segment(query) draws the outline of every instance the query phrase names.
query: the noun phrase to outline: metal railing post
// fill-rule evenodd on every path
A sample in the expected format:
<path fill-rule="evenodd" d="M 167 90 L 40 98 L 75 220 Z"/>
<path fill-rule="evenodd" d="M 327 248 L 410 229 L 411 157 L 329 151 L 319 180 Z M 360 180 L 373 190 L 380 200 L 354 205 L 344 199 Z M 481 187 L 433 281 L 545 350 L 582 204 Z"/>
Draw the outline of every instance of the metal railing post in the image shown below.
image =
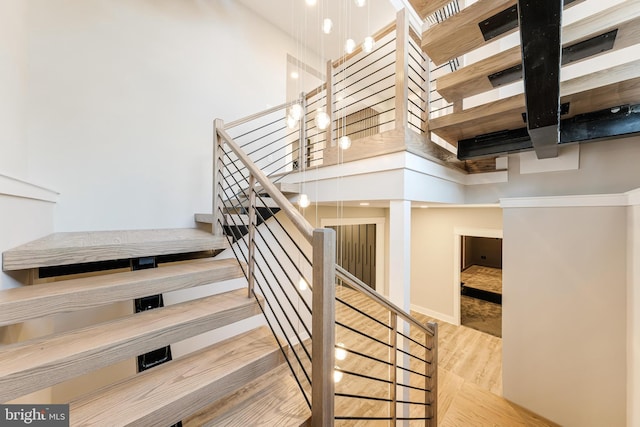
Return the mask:
<path fill-rule="evenodd" d="M 427 347 L 431 349 L 431 365 L 429 365 L 431 369 L 430 382 L 428 389 L 429 391 L 430 415 L 431 417 L 429 426 L 436 427 L 437 425 L 437 415 L 438 409 L 437 405 L 438 381 L 438 326 L 436 322 L 432 322 L 427 325 L 433 328 L 433 336 L 429 337 L 429 335 L 426 335 Z M 428 345 L 429 338 L 431 338 L 431 346 Z"/>
<path fill-rule="evenodd" d="M 429 130 L 429 115 L 431 95 L 430 88 L 430 80 L 431 76 L 430 69 L 430 62 L 425 53 L 421 53 L 422 60 L 420 65 L 421 65 L 423 69 L 421 76 L 423 79 L 422 87 L 420 88 L 422 92 L 421 97 L 421 107 L 423 108 L 423 112 L 421 113 L 421 117 L 423 120 L 421 129 L 422 133 L 428 134 Z"/>
<path fill-rule="evenodd" d="M 307 146 L 306 142 L 307 134 L 306 124 L 307 106 L 306 97 L 304 91 L 300 95 L 300 104 L 302 111 L 301 116 L 302 118 L 300 122 L 299 131 L 299 166 L 300 164 L 299 171 L 304 171 L 307 166 L 307 154 L 306 156 Z"/>
<path fill-rule="evenodd" d="M 249 192 L 248 237 L 248 297 L 252 297 L 253 295 L 255 284 L 255 234 L 257 221 L 256 206 L 256 195 L 255 186 L 256 180 L 254 175 L 250 173 L 249 180 Z"/>
<path fill-rule="evenodd" d="M 396 78 L 395 85 L 395 129 L 398 130 L 404 129 L 408 124 L 408 61 L 409 27 L 408 15 L 405 8 L 397 12 L 396 31 L 396 45 L 395 74 Z"/>
<path fill-rule="evenodd" d="M 223 221 L 223 212 L 224 208 L 222 195 L 221 193 L 223 166 L 223 141 L 218 135 L 218 130 L 224 130 L 224 122 L 220 119 L 215 119 L 213 125 L 213 169 L 212 206 L 212 234 L 219 236 L 223 235 L 222 227 Z"/>
<path fill-rule="evenodd" d="M 390 363 L 390 398 L 391 402 L 390 410 L 391 426 L 395 426 L 397 418 L 397 344 L 397 334 L 398 318 L 396 313 L 390 311 L 390 323 L 391 328 L 390 332 L 391 336 Z"/>
<path fill-rule="evenodd" d="M 327 61 L 326 72 L 326 111 L 330 118 L 329 125 L 326 130 L 326 135 L 325 148 L 328 147 L 333 146 L 333 136 L 334 122 L 333 93 L 334 86 L 333 81 L 333 61 Z"/>
<path fill-rule="evenodd" d="M 331 229 L 316 229 L 313 233 L 312 245 L 313 251 L 313 264 L 312 345 L 312 427 L 331 427 L 334 423 L 334 382 L 333 378 L 335 366 L 335 250 L 336 244 L 335 231 Z"/>

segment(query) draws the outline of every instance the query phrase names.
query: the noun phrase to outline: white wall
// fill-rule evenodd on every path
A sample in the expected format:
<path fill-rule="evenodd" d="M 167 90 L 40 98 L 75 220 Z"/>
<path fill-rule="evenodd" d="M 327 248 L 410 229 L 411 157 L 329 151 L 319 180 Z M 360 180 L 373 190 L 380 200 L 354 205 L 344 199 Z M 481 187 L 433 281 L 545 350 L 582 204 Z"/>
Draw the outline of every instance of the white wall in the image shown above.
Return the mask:
<path fill-rule="evenodd" d="M 12 248 L 49 234 L 53 231 L 54 202 L 55 194 L 29 184 L 9 178 L 5 176 L 0 176 L 0 253 Z M 53 325 L 42 318 L 22 323 L 8 326 L 0 327 L 0 345 L 13 343 L 53 332 Z M 0 290 L 18 287 L 28 282 L 28 272 L 8 273 L 0 271 Z M 19 399 L 16 403 L 48 403 L 51 398 L 51 389 L 47 388 Z"/>
<path fill-rule="evenodd" d="M 520 174 L 520 161 L 518 153 L 509 157 L 508 183 L 468 186 L 465 193 L 466 203 L 496 203 L 500 198 L 509 197 L 524 197 L 570 195 L 585 194 L 608 194 L 623 193 L 637 188 L 640 184 L 640 170 L 637 166 L 637 160 L 640 156 L 640 136 L 622 139 L 580 144 L 580 170 L 563 171 L 535 174 Z"/>
<path fill-rule="evenodd" d="M 628 209 L 628 233 L 627 269 L 628 273 L 627 296 L 627 369 L 628 382 L 627 387 L 627 426 L 631 427 L 640 425 L 640 190 L 636 190 L 632 196 L 631 205 Z"/>
<path fill-rule="evenodd" d="M 28 128 L 30 169 L 32 178 L 56 188 L 63 194 L 56 213 L 56 230 L 63 231 L 193 226 L 193 213 L 211 210 L 212 120 L 217 117 L 230 121 L 285 101 L 286 54 L 295 48 L 295 43 L 283 33 L 235 2 L 166 0 L 162 1 L 138 0 L 28 0 L 29 65 Z"/>
<path fill-rule="evenodd" d="M 27 74 L 26 48 L 27 38 L 25 27 L 27 4 L 24 0 L 1 0 L 0 5 L 0 95 L 0 149 L 0 173 L 24 179 L 27 175 L 27 156 L 25 110 L 25 105 Z"/>
<path fill-rule="evenodd" d="M 454 283 L 454 277 L 457 266 L 454 262 L 454 250 L 455 242 L 454 237 L 456 228 L 491 229 L 498 231 L 502 229 L 502 210 L 498 208 L 431 208 L 423 209 L 417 208 L 412 210 L 411 277 L 411 298 L 412 308 L 416 310 L 448 322 L 455 323 L 455 313 L 454 292 L 459 291 L 459 284 Z"/>
<path fill-rule="evenodd" d="M 626 396 L 626 291 L 627 265 L 626 206 L 570 207 L 508 207 L 504 208 L 503 273 L 503 383 L 504 397 L 564 426 L 625 426 Z"/>

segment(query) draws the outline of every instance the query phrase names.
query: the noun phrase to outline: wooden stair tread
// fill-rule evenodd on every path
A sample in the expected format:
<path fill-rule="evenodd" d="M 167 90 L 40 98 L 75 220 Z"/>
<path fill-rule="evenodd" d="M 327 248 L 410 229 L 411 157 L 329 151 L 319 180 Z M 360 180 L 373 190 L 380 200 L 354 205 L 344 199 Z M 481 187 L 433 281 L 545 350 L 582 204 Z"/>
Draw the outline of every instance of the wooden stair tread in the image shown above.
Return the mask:
<path fill-rule="evenodd" d="M 245 426 L 266 426 L 297 427 L 304 424 L 309 418 L 311 413 L 294 378 L 286 364 L 282 364 L 278 367 L 256 379 L 232 394 L 199 411 L 183 421 L 183 427 L 231 427 L 240 425 Z"/>
<path fill-rule="evenodd" d="M 618 32 L 612 49 L 589 57 L 585 59 L 608 53 L 640 43 L 640 0 L 625 2 L 576 22 L 563 28 L 563 46 L 568 46 L 617 28 Z M 479 94 L 496 88 L 491 83 L 488 76 L 521 64 L 522 60 L 520 46 L 519 45 L 440 77 L 436 82 L 436 90 L 449 102 Z M 579 62 L 575 61 L 570 64 Z"/>
<path fill-rule="evenodd" d="M 419 16 L 424 20 L 438 10 L 444 7 L 452 1 L 450 0 L 409 0 L 410 4 Z"/>
<path fill-rule="evenodd" d="M 197 229 L 156 229 L 151 230 L 102 231 L 86 232 L 69 232 L 55 233 L 45 237 L 14 248 L 3 253 L 3 267 L 5 271 L 102 261 L 211 250 L 227 248 L 226 239 Z"/>
<path fill-rule="evenodd" d="M 270 332 L 265 328 L 259 328 L 151 369 L 119 383 L 107 387 L 70 403 L 70 418 L 72 426 L 98 426 L 111 425 L 115 422 L 119 425 L 171 425 L 195 412 L 212 402 L 234 391 L 253 379 L 267 372 L 282 363 L 282 355 Z"/>
<path fill-rule="evenodd" d="M 124 360 L 237 321 L 259 314 L 260 310 L 254 298 L 248 298 L 246 288 L 138 313 L 88 327 L 0 347 L 0 402 L 4 402 L 111 364 Z"/>
<path fill-rule="evenodd" d="M 516 31 L 517 27 L 485 42 L 479 23 L 517 4 L 517 0 L 480 0 L 463 9 L 458 13 L 424 31 L 422 35 L 422 49 L 437 66 L 445 62 L 451 60 L 503 37 Z M 581 2 L 575 0 L 564 7 L 571 7 Z"/>
<path fill-rule="evenodd" d="M 500 12 L 517 4 L 517 0 L 479 0 L 479 1 L 463 9 L 459 13 L 428 29 L 422 35 L 422 48 L 433 62 L 438 65 L 469 52 L 486 44 L 482 33 L 478 24 Z M 511 34 L 516 28 L 504 34 Z"/>
<path fill-rule="evenodd" d="M 593 73 L 585 76 L 561 82 L 561 103 L 570 102 L 570 111 L 562 119 L 615 106 L 640 102 L 640 60 L 638 60 Z M 456 145 L 457 141 L 498 131 L 522 128 L 526 126 L 521 115 L 526 111 L 524 93 L 430 120 L 430 130 L 450 143 Z"/>
<path fill-rule="evenodd" d="M 110 274 L 66 280 L 5 290 L 0 292 L 0 326 L 22 322 L 26 320 L 56 313 L 79 310 L 115 302 L 134 299 L 236 278 L 243 277 L 243 270 L 235 259 L 222 259 L 206 258 L 200 260 L 163 266 L 159 268 Z"/>

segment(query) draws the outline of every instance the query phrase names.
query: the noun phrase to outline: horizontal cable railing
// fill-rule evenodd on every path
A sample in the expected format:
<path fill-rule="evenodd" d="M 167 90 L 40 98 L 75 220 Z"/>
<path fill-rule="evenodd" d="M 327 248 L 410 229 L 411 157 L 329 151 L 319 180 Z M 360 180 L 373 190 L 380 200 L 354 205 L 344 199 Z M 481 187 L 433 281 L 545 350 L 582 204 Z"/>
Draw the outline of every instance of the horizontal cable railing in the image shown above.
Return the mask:
<path fill-rule="evenodd" d="M 273 181 L 256 163 L 266 161 L 260 144 L 273 145 L 273 136 L 284 131 L 278 125 L 278 112 L 273 109 L 262 115 L 254 115 L 251 120 L 234 122 L 232 130 L 244 143 L 242 148 L 218 119 L 215 125 L 214 231 L 226 235 L 234 255 L 246 264 L 245 271 L 250 295 L 262 295 L 257 300 L 307 404 L 311 408 L 313 425 L 334 425 L 358 420 L 369 421 L 376 419 L 394 424 L 403 420 L 423 421 L 425 425 L 435 425 L 436 326 L 421 324 L 335 264 L 335 233 L 331 230 L 314 230 L 302 215 L 288 200 Z M 275 180 L 283 170 L 266 163 Z M 271 149 L 273 157 L 283 148 Z M 295 149 L 284 148 L 288 153 Z"/>
<path fill-rule="evenodd" d="M 334 63 L 332 74 L 332 110 L 334 114 L 333 126 L 336 131 L 335 140 L 347 135 L 352 141 L 357 139 L 382 133 L 395 128 L 396 70 L 396 35 L 395 28 L 387 28 L 374 37 L 375 43 L 374 48 L 368 53 L 361 51 L 340 61 Z"/>
<path fill-rule="evenodd" d="M 224 129 L 221 122 L 217 122 L 216 128 L 217 138 L 215 159 L 218 166 L 216 184 L 215 220 L 217 228 L 223 231 L 236 258 L 246 264 L 245 275 L 248 281 L 250 295 L 262 295 L 262 299 L 257 300 L 307 403 L 311 409 L 312 392 L 311 349 L 310 342 L 312 335 L 311 315 L 312 265 L 309 256 L 313 229 L 270 180 L 250 158 L 260 156 L 256 150 L 253 154 L 246 153 Z M 258 128 L 264 123 L 263 116 L 255 119 Z M 277 215 L 284 207 L 286 215 Z"/>
<path fill-rule="evenodd" d="M 400 421 L 422 422 L 426 425 L 436 425 L 437 367 L 437 324 L 423 325 L 401 309 L 389 302 L 343 268 L 338 265 L 337 272 L 336 341 L 340 357 L 335 370 L 343 376 L 336 386 L 336 426 L 355 420 L 386 421 L 393 425 Z"/>
<path fill-rule="evenodd" d="M 342 136 L 355 140 L 404 127 L 421 134 L 425 131 L 429 107 L 429 70 L 415 31 L 411 35 L 405 14 L 400 13 L 398 21 L 375 34 L 375 46 L 369 54 L 361 50 L 327 65 L 327 82 L 315 90 L 287 103 L 227 124 L 217 119 L 214 125 L 213 233 L 225 235 L 236 258 L 244 263 L 250 296 L 256 296 L 268 324 L 311 412 L 312 426 L 350 425 L 355 422 L 370 423 L 436 425 L 437 365 L 437 329 L 435 324 L 423 325 L 336 264 L 335 231 L 327 229 L 314 229 L 288 198 L 301 197 L 298 187 L 286 176 L 317 166 L 330 164 Z M 397 53 L 402 43 L 402 54 Z"/>
<path fill-rule="evenodd" d="M 417 33 L 412 28 L 408 43 L 408 97 L 407 101 L 408 117 L 408 128 L 416 133 L 421 134 L 425 132 L 427 128 L 427 109 L 429 93 L 429 85 L 428 80 L 429 76 L 428 63 L 426 56 L 422 50 L 421 50 Z"/>

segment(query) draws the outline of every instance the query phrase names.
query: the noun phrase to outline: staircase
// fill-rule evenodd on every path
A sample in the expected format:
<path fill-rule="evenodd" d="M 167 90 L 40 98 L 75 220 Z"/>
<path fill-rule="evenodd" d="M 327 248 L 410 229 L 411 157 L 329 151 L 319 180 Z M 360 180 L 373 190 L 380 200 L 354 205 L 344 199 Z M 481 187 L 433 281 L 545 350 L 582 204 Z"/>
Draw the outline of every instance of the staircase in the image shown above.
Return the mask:
<path fill-rule="evenodd" d="M 74 426 L 143 425 L 173 425 L 182 421 L 182 425 L 259 425 L 264 420 L 278 420 L 278 425 L 300 425 L 308 419 L 309 413 L 283 363 L 283 355 L 270 329 L 260 326 L 213 344 L 205 344 L 203 348 L 97 389 L 89 389 L 70 402 L 40 402 L 45 403 L 70 403 L 70 424 Z M 112 263 L 152 256 L 158 260 L 158 268 L 130 271 L 124 269 L 95 271 L 49 279 L 35 279 L 36 284 L 0 291 L 0 326 L 15 325 L 38 318 L 54 320 L 61 313 L 92 309 L 123 301 L 208 285 L 225 287 L 225 282 L 245 277 L 242 264 L 235 260 L 211 256 L 229 246 L 225 239 L 197 229 L 72 233 L 57 233 L 4 252 L 3 267 L 4 271 L 32 270 L 35 274 L 64 266 L 70 271 L 79 266 L 86 271 L 112 267 Z M 242 332 L 248 327 L 233 327 L 239 322 L 260 315 L 260 298 L 247 297 L 247 289 L 235 289 L 186 301 L 85 326 L 12 343 L 0 347 L 0 402 L 4 403 L 127 360 L 134 360 L 137 356 L 226 326 Z"/>

